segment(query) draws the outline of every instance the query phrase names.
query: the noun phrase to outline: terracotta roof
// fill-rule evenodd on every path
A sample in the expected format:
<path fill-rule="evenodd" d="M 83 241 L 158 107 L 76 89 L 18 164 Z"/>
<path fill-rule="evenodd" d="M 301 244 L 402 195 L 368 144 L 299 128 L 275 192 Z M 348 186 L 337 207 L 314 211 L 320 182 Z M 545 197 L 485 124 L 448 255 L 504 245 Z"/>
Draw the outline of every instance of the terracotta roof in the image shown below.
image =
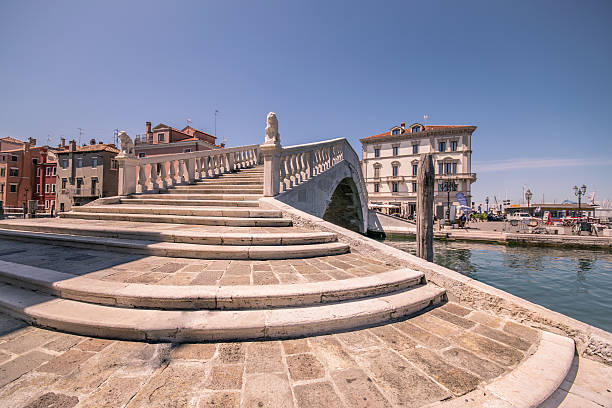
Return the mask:
<path fill-rule="evenodd" d="M 433 130 L 437 130 L 455 128 L 459 128 L 474 127 L 469 125 L 424 125 L 424 131 Z M 389 136 L 391 135 L 391 130 L 386 132 L 375 135 L 369 136 L 360 140 L 365 140 L 382 137 Z M 410 131 L 410 127 L 405 127 L 407 128 L 401 129 L 401 134 L 414 134 Z M 420 131 L 415 133 L 421 133 Z"/>
<path fill-rule="evenodd" d="M 94 144 L 96 145 L 76 146 L 76 152 L 88 152 L 105 151 L 118 154 L 120 151 L 116 148 L 114 144 Z M 62 154 L 69 153 L 69 150 L 65 150 L 59 151 L 55 154 Z"/>
<path fill-rule="evenodd" d="M 0 140 L 8 142 L 16 143 L 21 144 L 25 144 L 25 142 L 15 139 L 11 137 L 2 137 Z"/>

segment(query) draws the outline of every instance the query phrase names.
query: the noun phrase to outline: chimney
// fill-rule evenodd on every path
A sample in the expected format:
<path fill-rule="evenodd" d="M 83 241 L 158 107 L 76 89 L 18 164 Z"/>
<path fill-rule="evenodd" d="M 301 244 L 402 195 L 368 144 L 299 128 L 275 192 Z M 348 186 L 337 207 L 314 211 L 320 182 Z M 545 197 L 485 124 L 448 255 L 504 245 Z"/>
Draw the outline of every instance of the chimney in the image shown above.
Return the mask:
<path fill-rule="evenodd" d="M 58 147 L 63 148 L 65 148 L 65 142 L 66 142 L 65 138 L 61 137 L 63 138 L 60 138 L 60 143 Z"/>
<path fill-rule="evenodd" d="M 96 140 L 92 138 L 91 140 L 90 138 L 90 145 L 94 145 L 96 144 Z"/>
<path fill-rule="evenodd" d="M 27 143 L 33 146 L 37 145 L 36 144 L 36 139 L 33 139 L 31 136 L 30 138 L 29 136 L 28 141 Z"/>
<path fill-rule="evenodd" d="M 75 140 L 71 140 L 69 143 L 69 151 L 76 151 L 76 142 Z"/>
<path fill-rule="evenodd" d="M 103 144 L 103 142 L 101 141 L 99 141 L 98 144 Z"/>
<path fill-rule="evenodd" d="M 402 122 L 400 126 L 401 128 L 405 128 L 406 124 L 405 122 Z"/>

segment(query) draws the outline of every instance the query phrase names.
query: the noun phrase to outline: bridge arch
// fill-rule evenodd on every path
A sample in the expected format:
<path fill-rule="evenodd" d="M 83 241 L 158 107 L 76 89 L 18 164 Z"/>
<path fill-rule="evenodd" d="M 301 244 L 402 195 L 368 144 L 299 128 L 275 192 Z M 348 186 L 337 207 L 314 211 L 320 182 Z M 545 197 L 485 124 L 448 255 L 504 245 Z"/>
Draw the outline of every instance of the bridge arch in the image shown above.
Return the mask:
<path fill-rule="evenodd" d="M 363 216 L 361 211 L 362 205 L 356 185 L 352 178 L 346 177 L 339 182 L 331 196 L 322 218 L 325 220 L 342 227 L 357 232 L 362 232 L 363 220 Z"/>

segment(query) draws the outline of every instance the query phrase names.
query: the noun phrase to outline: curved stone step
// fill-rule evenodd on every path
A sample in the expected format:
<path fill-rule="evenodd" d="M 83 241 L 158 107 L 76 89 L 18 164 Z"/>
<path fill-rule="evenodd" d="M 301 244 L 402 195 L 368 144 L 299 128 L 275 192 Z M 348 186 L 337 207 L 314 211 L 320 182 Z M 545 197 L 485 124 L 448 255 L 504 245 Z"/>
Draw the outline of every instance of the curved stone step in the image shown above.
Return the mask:
<path fill-rule="evenodd" d="M 140 229 L 136 226 L 122 227 L 111 225 L 105 227 L 89 225 L 84 221 L 80 226 L 72 223 L 66 225 L 59 222 L 54 225 L 48 224 L 23 224 L 20 219 L 13 223 L 9 220 L 0 222 L 0 228 L 11 230 L 89 236 L 135 240 L 145 240 L 155 242 L 169 242 L 214 245 L 303 245 L 337 242 L 336 234 L 328 232 L 246 233 L 224 233 L 204 232 L 191 230 L 185 231 L 164 230 L 154 231 L 147 229 Z"/>
<path fill-rule="evenodd" d="M 139 196 L 135 196 L 132 198 L 123 198 L 119 201 L 123 204 L 147 204 L 158 205 L 189 206 L 233 207 L 252 207 L 256 208 L 260 206 L 258 201 L 240 201 L 218 200 L 186 200 L 170 199 L 166 196 L 158 196 L 155 198 L 136 198 Z"/>
<path fill-rule="evenodd" d="M 249 188 L 241 186 L 237 186 L 233 187 L 229 186 L 209 186 L 209 187 L 194 185 L 190 185 L 188 186 L 177 186 L 173 188 L 168 190 L 168 192 L 188 193 L 203 194 L 223 194 L 227 193 L 234 194 L 254 194 L 263 193 L 263 187 Z"/>
<path fill-rule="evenodd" d="M 282 211 L 254 208 L 211 207 L 189 206 L 174 207 L 167 205 L 155 205 L 123 204 L 117 205 L 116 204 L 95 206 L 91 205 L 78 207 L 78 212 L 97 213 L 137 214 L 171 215 L 188 216 L 219 217 L 256 218 L 282 218 Z"/>
<path fill-rule="evenodd" d="M 337 255 L 349 252 L 349 245 L 337 242 L 303 245 L 277 245 L 273 246 L 263 245 L 209 245 L 139 240 L 132 240 L 100 237 L 11 230 L 5 229 L 0 229 L 0 236 L 16 240 L 32 242 L 43 241 L 47 243 L 51 242 L 55 245 L 94 249 L 100 249 L 159 256 L 206 259 L 247 260 L 294 259 L 323 256 Z"/>
<path fill-rule="evenodd" d="M 185 342 L 285 338 L 320 334 L 352 329 L 386 322 L 392 319 L 412 314 L 443 301 L 446 291 L 431 284 L 380 296 L 307 307 L 248 310 L 212 310 L 178 311 L 119 308 L 56 298 L 52 296 L 0 283 L 0 309 L 32 324 L 81 335 L 127 340 L 139 340 L 173 342 Z"/>
<path fill-rule="evenodd" d="M 124 221 L 161 223 L 189 224 L 202 225 L 233 226 L 264 227 L 283 227 L 292 225 L 291 219 L 277 218 L 247 218 L 225 217 L 188 216 L 174 215 L 139 214 L 129 213 L 104 213 L 82 212 L 79 207 L 75 207 L 71 212 L 60 213 L 60 217 L 67 218 Z"/>
<path fill-rule="evenodd" d="M 195 186 L 196 185 L 201 186 L 251 186 L 263 187 L 263 180 L 233 180 L 225 179 L 221 178 L 216 180 L 206 179 L 196 182 Z"/>
<path fill-rule="evenodd" d="M 15 286 L 42 292 L 65 299 L 112 306 L 169 310 L 212 309 L 226 310 L 271 308 L 282 307 L 309 306 L 381 295 L 424 284 L 424 277 L 423 273 L 408 269 L 401 269 L 370 276 L 323 282 L 312 282 L 299 284 L 222 286 L 199 285 L 177 286 L 106 281 L 68 274 L 52 270 L 8 262 L 0 261 L 0 281 Z"/>
<path fill-rule="evenodd" d="M 169 190 L 167 191 L 163 191 L 158 194 L 143 194 L 135 195 L 132 197 L 153 198 L 151 197 L 160 198 L 166 197 L 170 199 L 183 199 L 206 200 L 218 200 L 241 201 L 253 201 L 263 197 L 263 194 L 200 194 L 194 193 L 190 194 L 185 192 L 181 193 Z"/>

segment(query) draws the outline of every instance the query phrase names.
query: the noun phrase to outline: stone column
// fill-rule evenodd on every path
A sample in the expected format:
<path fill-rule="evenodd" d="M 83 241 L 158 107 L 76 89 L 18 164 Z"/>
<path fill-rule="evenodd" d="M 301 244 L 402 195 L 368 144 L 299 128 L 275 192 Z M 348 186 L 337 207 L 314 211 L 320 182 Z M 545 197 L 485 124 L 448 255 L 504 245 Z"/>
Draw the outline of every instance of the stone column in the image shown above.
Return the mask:
<path fill-rule="evenodd" d="M 136 192 L 137 177 L 136 170 L 138 162 L 138 158 L 126 156 L 122 157 L 118 156 L 116 158 L 118 162 L 119 166 L 118 194 L 122 196 L 132 194 Z"/>
<path fill-rule="evenodd" d="M 260 148 L 264 159 L 264 196 L 269 197 L 273 197 L 279 194 L 280 172 L 280 155 L 282 151 L 281 145 L 271 144 L 260 146 Z"/>

